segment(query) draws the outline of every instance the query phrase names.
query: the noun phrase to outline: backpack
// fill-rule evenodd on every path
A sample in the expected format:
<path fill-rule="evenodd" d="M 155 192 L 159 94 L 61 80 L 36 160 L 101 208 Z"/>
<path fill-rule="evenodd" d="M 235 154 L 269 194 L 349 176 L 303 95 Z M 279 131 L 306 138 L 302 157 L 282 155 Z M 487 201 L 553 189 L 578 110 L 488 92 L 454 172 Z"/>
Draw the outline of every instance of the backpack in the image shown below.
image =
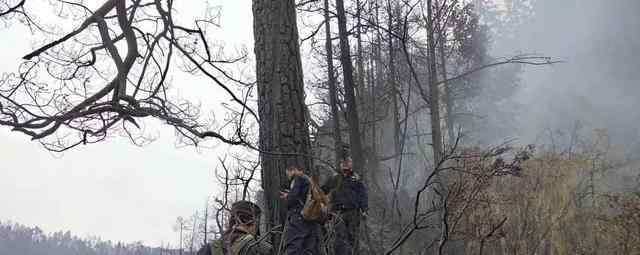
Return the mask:
<path fill-rule="evenodd" d="M 327 219 L 329 214 L 328 199 L 315 180 L 306 176 L 305 177 L 309 182 L 309 188 L 307 194 L 307 198 L 304 204 L 303 208 L 301 212 L 304 220 L 311 222 L 323 223 Z"/>

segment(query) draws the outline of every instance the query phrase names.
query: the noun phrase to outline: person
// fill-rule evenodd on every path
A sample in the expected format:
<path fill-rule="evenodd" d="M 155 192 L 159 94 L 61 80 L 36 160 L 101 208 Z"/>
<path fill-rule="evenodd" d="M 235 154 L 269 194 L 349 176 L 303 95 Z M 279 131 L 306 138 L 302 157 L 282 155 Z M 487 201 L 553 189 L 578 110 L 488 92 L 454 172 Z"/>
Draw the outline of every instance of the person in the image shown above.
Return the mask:
<path fill-rule="evenodd" d="M 239 201 L 231 205 L 231 213 L 227 229 L 224 233 L 221 240 L 217 242 L 213 242 L 203 247 L 198 251 L 197 255 L 216 255 L 221 253 L 225 255 L 271 255 L 273 252 L 273 246 L 259 236 L 259 221 L 261 213 L 261 209 L 254 203 L 247 201 Z"/>
<path fill-rule="evenodd" d="M 287 211 L 287 222 L 285 225 L 285 254 L 290 255 L 313 254 L 317 254 L 317 230 L 319 226 L 317 223 L 305 221 L 302 216 L 302 212 L 310 187 L 310 181 L 309 177 L 305 175 L 302 168 L 295 166 L 291 166 L 286 169 L 286 174 L 290 183 L 288 190 L 282 190 L 280 194 L 281 198 L 285 200 Z"/>
<path fill-rule="evenodd" d="M 357 253 L 358 247 L 358 235 L 361 217 L 366 217 L 368 208 L 368 195 L 366 187 L 359 176 L 353 171 L 351 158 L 346 158 L 341 163 L 341 174 L 334 175 L 325 182 L 320 188 L 330 196 L 330 209 L 338 218 L 335 228 L 336 235 L 334 247 L 336 255 L 353 254 Z"/>

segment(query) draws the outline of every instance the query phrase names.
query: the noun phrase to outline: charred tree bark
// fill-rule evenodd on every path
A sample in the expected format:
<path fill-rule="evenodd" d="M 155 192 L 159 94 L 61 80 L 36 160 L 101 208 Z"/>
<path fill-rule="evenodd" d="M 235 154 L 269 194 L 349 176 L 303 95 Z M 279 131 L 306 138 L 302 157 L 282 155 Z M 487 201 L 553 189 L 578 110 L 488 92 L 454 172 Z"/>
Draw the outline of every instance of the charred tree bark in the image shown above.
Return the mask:
<path fill-rule="evenodd" d="M 333 47 L 331 35 L 330 15 L 329 10 L 330 7 L 329 0 L 324 0 L 324 8 L 325 28 L 327 63 L 328 81 L 331 111 L 333 118 L 333 124 L 334 122 L 333 130 L 335 154 L 335 166 L 336 170 L 340 169 L 340 159 L 344 157 L 343 153 L 342 138 L 340 124 L 340 119 L 338 107 L 338 103 L 336 81 L 334 73 L 333 56 Z"/>
<path fill-rule="evenodd" d="M 279 198 L 279 188 L 287 183 L 285 169 L 290 165 L 297 165 L 311 171 L 310 142 L 304 94 L 303 78 L 297 31 L 295 0 L 254 0 L 253 5 L 255 48 L 258 94 L 260 149 L 262 180 L 262 186 L 264 190 L 267 221 L 268 228 L 284 224 L 286 209 L 283 203 Z M 279 236 L 275 236 L 273 240 L 275 244 L 279 243 Z"/>
<path fill-rule="evenodd" d="M 338 20 L 339 36 L 340 40 L 341 60 L 343 70 L 345 95 L 345 99 L 347 107 L 347 121 L 350 127 L 349 132 L 351 155 L 353 159 L 353 167 L 356 172 L 362 175 L 364 170 L 364 160 L 362 152 L 362 147 L 360 137 L 360 133 L 359 120 L 355 95 L 354 86 L 353 69 L 348 38 L 348 31 L 346 25 L 346 18 L 343 0 L 336 0 L 336 4 Z"/>

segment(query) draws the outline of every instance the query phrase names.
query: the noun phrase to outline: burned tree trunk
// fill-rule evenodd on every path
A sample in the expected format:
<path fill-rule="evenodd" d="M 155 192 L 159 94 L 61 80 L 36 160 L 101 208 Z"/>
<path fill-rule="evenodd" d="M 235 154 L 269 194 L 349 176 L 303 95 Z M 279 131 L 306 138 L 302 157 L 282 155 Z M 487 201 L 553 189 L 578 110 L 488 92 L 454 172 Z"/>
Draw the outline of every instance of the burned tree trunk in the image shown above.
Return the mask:
<path fill-rule="evenodd" d="M 285 168 L 290 165 L 297 165 L 311 171 L 310 142 L 304 94 L 303 79 L 297 29 L 295 4 L 295 0 L 253 0 L 253 5 L 255 48 L 258 94 L 258 103 L 260 122 L 259 134 L 262 177 L 262 188 L 264 189 L 267 224 L 269 228 L 280 225 L 284 223 L 286 210 L 283 203 L 279 198 L 279 191 L 281 186 L 286 184 Z M 274 243 L 278 243 L 279 238 L 275 237 Z"/>
<path fill-rule="evenodd" d="M 331 112 L 333 119 L 333 131 L 335 154 L 335 164 L 336 170 L 340 168 L 340 159 L 345 156 L 343 154 L 342 138 L 340 126 L 340 118 L 338 108 L 338 103 L 336 81 L 334 73 L 333 56 L 333 46 L 331 36 L 331 31 L 329 7 L 329 0 L 324 0 L 324 16 L 325 20 L 326 50 L 327 58 L 326 56 L 330 103 Z"/>
<path fill-rule="evenodd" d="M 360 137 L 360 133 L 359 120 L 355 95 L 354 86 L 353 69 L 348 38 L 349 33 L 347 29 L 345 12 L 343 0 L 336 0 L 336 4 L 338 20 L 339 36 L 340 40 L 341 60 L 343 70 L 345 95 L 345 99 L 347 107 L 347 121 L 349 125 L 349 132 L 351 155 L 353 159 L 353 167 L 356 172 L 363 175 L 364 159 L 362 152 L 362 147 Z"/>

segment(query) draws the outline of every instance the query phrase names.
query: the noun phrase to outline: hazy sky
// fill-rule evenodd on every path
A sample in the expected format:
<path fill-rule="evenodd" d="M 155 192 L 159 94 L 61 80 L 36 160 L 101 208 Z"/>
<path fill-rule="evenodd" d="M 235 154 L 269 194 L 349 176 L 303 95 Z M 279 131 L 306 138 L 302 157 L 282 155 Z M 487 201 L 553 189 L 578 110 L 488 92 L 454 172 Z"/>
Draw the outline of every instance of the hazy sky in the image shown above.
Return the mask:
<path fill-rule="evenodd" d="M 10 132 L 6 127 L 0 127 L 0 221 L 10 220 L 32 226 L 37 225 L 47 231 L 69 230 L 78 235 L 96 235 L 106 240 L 143 241 L 150 246 L 169 242 L 176 244 L 177 237 L 172 228 L 177 216 L 190 216 L 195 209 L 202 210 L 206 197 L 215 191 L 213 172 L 217 164 L 217 153 L 212 149 L 176 148 L 173 130 L 165 125 L 160 128 L 152 128 L 150 133 L 160 137 L 157 141 L 142 148 L 134 146 L 125 138 L 116 137 L 105 142 L 77 148 L 61 155 L 55 155 L 46 151 L 36 142 L 31 142 L 26 136 Z M 251 5 L 249 0 L 209 1 L 223 6 L 221 31 L 216 31 L 216 40 L 224 40 L 229 47 L 245 45 L 250 48 L 252 41 Z M 16 71 L 21 56 L 29 52 L 32 39 L 30 35 L 14 28 L 1 28 L 3 34 L 11 34 L 11 40 L 0 39 L 0 73 Z M 183 15 L 202 12 L 205 0 L 191 1 L 191 6 L 177 5 Z M 188 84 L 190 93 L 208 95 L 207 84 Z M 185 81 L 174 76 L 174 80 Z"/>
<path fill-rule="evenodd" d="M 524 105 L 526 110 L 519 118 L 521 127 L 520 134 L 530 139 L 544 132 L 548 128 L 569 132 L 577 120 L 589 130 L 597 128 L 607 129 L 614 143 L 640 147 L 640 100 L 640 75 L 638 71 L 640 51 L 640 19 L 636 13 L 640 8 L 640 1 L 632 0 L 601 1 L 596 0 L 538 0 L 533 11 L 537 14 L 516 31 L 515 40 L 499 42 L 503 54 L 518 51 L 539 53 L 566 61 L 565 63 L 543 68 L 528 67 L 522 76 L 523 87 L 518 96 L 518 102 Z"/>

